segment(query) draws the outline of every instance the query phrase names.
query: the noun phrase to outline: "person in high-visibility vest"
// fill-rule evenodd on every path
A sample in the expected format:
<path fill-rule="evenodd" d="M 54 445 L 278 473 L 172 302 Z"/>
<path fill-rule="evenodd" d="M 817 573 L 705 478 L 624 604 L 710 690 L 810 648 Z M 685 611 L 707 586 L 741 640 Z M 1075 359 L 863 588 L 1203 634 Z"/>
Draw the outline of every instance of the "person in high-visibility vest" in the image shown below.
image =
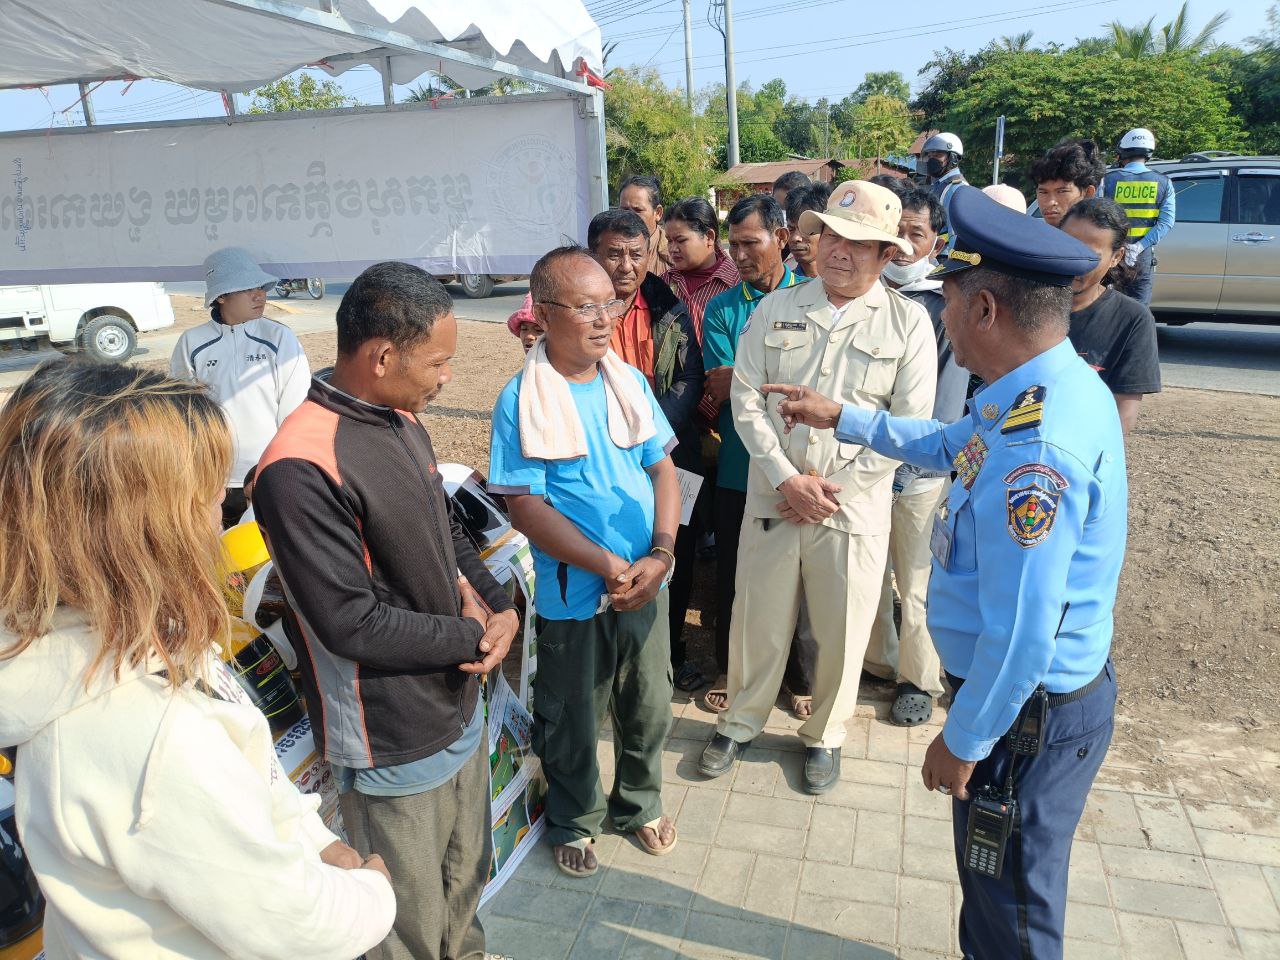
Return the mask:
<path fill-rule="evenodd" d="M 1144 128 L 1134 128 L 1123 135 L 1117 147 L 1118 165 L 1107 173 L 1103 180 L 1102 195 L 1115 201 L 1123 207 L 1129 220 L 1129 240 L 1125 252 L 1126 263 L 1137 268 L 1134 280 L 1120 288 L 1122 292 L 1146 305 L 1150 304 L 1155 263 L 1154 248 L 1173 226 L 1176 219 L 1176 195 L 1167 176 L 1147 168 L 1146 162 L 1154 155 L 1156 141 L 1152 132 Z"/>

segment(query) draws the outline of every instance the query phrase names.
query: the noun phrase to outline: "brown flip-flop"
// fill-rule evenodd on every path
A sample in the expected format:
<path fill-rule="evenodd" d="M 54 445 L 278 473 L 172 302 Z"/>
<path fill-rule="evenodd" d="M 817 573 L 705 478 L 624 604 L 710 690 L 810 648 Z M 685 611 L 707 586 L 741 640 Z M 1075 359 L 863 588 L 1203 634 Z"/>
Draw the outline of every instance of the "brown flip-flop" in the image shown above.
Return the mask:
<path fill-rule="evenodd" d="M 710 712 L 719 714 L 724 712 L 728 708 L 727 683 L 727 676 L 721 674 L 703 695 L 702 702 L 703 707 Z M 724 701 L 722 705 L 715 705 L 707 699 L 714 695 L 720 696 Z"/>
<path fill-rule="evenodd" d="M 655 835 L 661 837 L 660 825 L 664 819 L 671 824 L 673 830 L 670 842 L 665 845 L 651 845 L 644 840 L 639 830 L 633 832 L 633 836 L 642 850 L 653 856 L 660 857 L 668 854 L 677 846 L 678 836 L 674 823 L 668 817 L 662 816 L 644 825 L 641 829 L 648 828 L 652 829 Z"/>
<path fill-rule="evenodd" d="M 555 864 L 562 873 L 575 878 L 586 878 L 595 874 L 599 867 L 598 863 L 593 867 L 576 870 L 561 862 L 559 858 L 555 856 L 555 847 L 562 846 L 573 848 L 583 852 L 595 843 L 595 838 L 581 838 L 570 843 L 553 845 L 552 851 Z"/>
<path fill-rule="evenodd" d="M 790 707 L 790 711 L 797 719 L 806 720 L 812 716 L 812 696 L 808 695 L 800 695 L 792 692 L 785 683 L 782 689 L 784 694 L 788 697 Z M 808 704 L 809 708 L 808 712 L 803 714 L 799 711 L 802 704 Z"/>

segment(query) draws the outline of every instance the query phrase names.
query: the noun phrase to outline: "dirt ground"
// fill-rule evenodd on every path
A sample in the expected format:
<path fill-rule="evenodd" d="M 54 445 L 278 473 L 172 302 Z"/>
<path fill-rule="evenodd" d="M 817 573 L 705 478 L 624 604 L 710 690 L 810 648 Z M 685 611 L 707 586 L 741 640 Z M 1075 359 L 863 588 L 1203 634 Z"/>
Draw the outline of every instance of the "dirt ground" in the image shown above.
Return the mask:
<path fill-rule="evenodd" d="M 1177 778 L 1178 757 L 1194 737 L 1196 754 L 1219 754 L 1280 752 L 1280 730 L 1274 712 L 1280 676 L 1280 398 L 1173 388 L 1145 400 L 1139 422 L 1128 442 L 1130 525 L 1128 552 L 1117 605 L 1113 655 L 1120 680 L 1119 718 L 1113 753 L 1120 762 Z M 488 469 L 489 414 L 498 393 L 523 358 L 518 344 L 503 326 L 461 321 L 453 381 L 424 418 L 440 459 Z M 701 562 L 689 622 L 691 654 L 711 667 L 710 611 L 703 612 L 710 595 L 711 563 Z M 301 337 L 315 368 L 333 361 L 333 336 L 327 333 Z M 1265 773 L 1280 772 L 1271 761 L 1260 782 L 1250 781 L 1251 791 L 1266 790 Z"/>

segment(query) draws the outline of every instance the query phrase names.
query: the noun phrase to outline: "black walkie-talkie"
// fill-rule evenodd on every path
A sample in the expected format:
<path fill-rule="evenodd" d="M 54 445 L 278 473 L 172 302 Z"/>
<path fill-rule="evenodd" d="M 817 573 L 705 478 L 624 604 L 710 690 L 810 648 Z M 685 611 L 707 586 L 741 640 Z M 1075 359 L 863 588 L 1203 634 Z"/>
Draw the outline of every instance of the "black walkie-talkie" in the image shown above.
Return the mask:
<path fill-rule="evenodd" d="M 976 792 L 971 802 L 965 844 L 964 863 L 968 869 L 995 879 L 1000 879 L 1008 839 L 1011 833 L 1016 807 L 1016 799 L 1000 797 L 989 787 Z"/>
<path fill-rule="evenodd" d="M 1037 756 L 1041 750 L 1048 709 L 1048 695 L 1042 684 L 1034 691 L 1022 710 L 1019 720 L 1007 735 L 1008 748 L 1012 754 L 1026 756 Z"/>

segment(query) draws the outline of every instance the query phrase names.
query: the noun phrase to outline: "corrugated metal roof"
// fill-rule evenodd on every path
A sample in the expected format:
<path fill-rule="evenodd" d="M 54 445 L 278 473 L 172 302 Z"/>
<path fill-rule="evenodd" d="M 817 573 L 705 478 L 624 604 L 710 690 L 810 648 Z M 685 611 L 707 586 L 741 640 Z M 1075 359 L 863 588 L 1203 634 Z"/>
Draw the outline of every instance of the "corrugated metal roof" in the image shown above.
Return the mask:
<path fill-rule="evenodd" d="M 771 183 L 785 173 L 797 171 L 811 177 L 815 175 L 820 168 L 832 163 L 838 168 L 844 165 L 840 160 L 830 159 L 799 160 L 765 163 L 740 163 L 729 169 L 722 179 L 746 183 Z"/>

